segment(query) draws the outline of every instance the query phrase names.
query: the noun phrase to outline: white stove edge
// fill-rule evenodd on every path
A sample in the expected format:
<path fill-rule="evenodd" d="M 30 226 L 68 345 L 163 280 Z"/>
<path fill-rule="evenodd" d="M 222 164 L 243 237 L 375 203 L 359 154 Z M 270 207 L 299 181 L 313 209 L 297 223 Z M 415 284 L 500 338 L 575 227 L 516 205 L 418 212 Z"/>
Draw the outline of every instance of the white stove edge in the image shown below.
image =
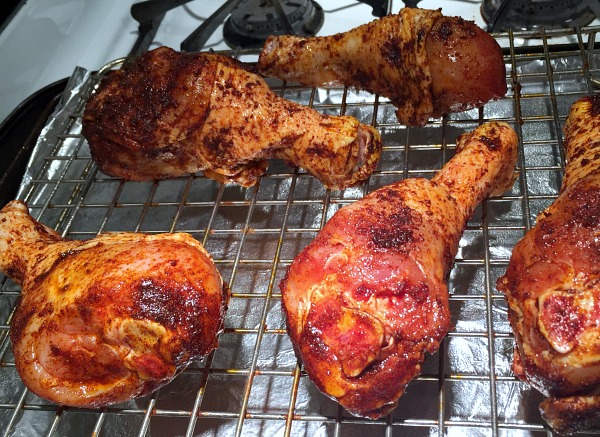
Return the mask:
<path fill-rule="evenodd" d="M 4 120 L 16 107 L 28 97 L 45 86 L 71 75 L 77 65 L 92 70 L 97 69 L 116 57 L 120 57 L 128 53 L 137 38 L 137 24 L 129 14 L 129 7 L 137 0 L 104 1 L 82 0 L 28 0 L 7 25 L 0 35 L 0 113 L 0 120 Z M 121 31 L 115 32 L 118 27 Z"/>

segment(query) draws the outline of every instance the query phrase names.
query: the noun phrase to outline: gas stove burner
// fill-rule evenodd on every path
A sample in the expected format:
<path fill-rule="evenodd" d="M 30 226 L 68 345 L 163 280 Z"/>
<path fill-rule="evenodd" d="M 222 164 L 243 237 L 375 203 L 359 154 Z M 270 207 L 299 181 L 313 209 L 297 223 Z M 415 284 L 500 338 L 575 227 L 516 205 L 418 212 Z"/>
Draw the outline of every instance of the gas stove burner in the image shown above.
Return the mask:
<path fill-rule="evenodd" d="M 233 48 L 241 47 L 254 49 L 261 48 L 266 40 L 270 35 L 293 34 L 300 36 L 314 36 L 322 26 L 324 18 L 324 12 L 320 5 L 312 0 L 241 0 L 225 23 L 223 29 L 224 38 L 226 43 Z"/>
<path fill-rule="evenodd" d="M 596 17 L 587 0 L 483 0 L 481 7 L 482 16 L 487 23 L 489 32 L 507 31 L 508 29 L 521 30 L 528 30 L 542 28 L 550 29 L 583 26 L 589 25 Z"/>

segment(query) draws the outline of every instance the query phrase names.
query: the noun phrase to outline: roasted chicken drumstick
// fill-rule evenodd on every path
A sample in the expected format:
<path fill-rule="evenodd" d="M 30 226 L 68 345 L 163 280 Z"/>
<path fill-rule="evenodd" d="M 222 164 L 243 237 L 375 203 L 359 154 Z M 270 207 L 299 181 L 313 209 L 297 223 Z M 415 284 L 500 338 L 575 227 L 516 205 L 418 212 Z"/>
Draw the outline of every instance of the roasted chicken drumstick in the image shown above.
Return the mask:
<path fill-rule="evenodd" d="M 33 219 L 24 203 L 13 200 L 0 211 L 0 270 L 22 286 L 20 299 L 11 323 L 10 334 L 17 370 L 26 386 L 34 393 L 53 402 L 69 406 L 97 408 L 124 401 L 153 392 L 170 381 L 192 361 L 200 358 L 216 347 L 218 333 L 222 327 L 228 292 L 210 256 L 200 244 L 187 233 L 147 235 L 131 233 L 104 234 L 87 241 L 65 240 L 54 231 Z"/>
<path fill-rule="evenodd" d="M 403 180 L 376 190 L 361 200 L 339 210 L 318 235 L 293 261 L 280 285 L 287 322 L 287 328 L 296 352 L 309 376 L 319 389 L 356 415 L 377 418 L 391 411 L 413 377 L 419 374 L 426 352 L 434 353 L 451 325 L 446 279 L 453 264 L 459 241 L 467 221 L 477 204 L 487 196 L 500 194 L 512 186 L 517 144 L 515 132 L 506 123 L 488 123 L 459 138 L 456 155 L 430 180 L 419 178 Z"/>
<path fill-rule="evenodd" d="M 398 120 L 409 126 L 422 126 L 431 118 L 480 106 L 490 100 L 504 96 L 507 88 L 502 50 L 493 38 L 473 23 L 457 17 L 445 17 L 437 10 L 404 8 L 397 14 L 387 16 L 343 33 L 322 37 L 272 36 L 266 41 L 259 58 L 258 67 L 263 74 L 315 86 L 338 84 L 360 88 L 389 98 L 396 107 Z"/>
<path fill-rule="evenodd" d="M 265 172 L 268 158 L 279 158 L 316 176 L 327 188 L 340 189 L 359 184 L 369 176 L 377 165 L 381 150 L 381 137 L 373 127 L 359 123 L 355 118 L 347 116 L 329 116 L 282 98 L 273 93 L 260 76 L 249 71 L 244 64 L 225 56 L 208 53 L 179 53 L 164 46 L 144 54 L 120 70 L 110 72 L 90 99 L 84 111 L 82 131 L 88 141 L 93 159 L 105 174 L 137 181 L 174 177 L 202 170 L 206 176 L 225 182 L 233 182 L 246 186 L 254 185 L 258 177 Z"/>
<path fill-rule="evenodd" d="M 536 224 L 514 248 L 506 274 L 498 280 L 497 286 L 505 295 L 509 305 L 509 316 L 516 340 L 513 368 L 516 375 L 543 393 L 548 398 L 540 405 L 542 414 L 552 428 L 565 434 L 600 424 L 600 96 L 582 98 L 572 106 L 564 131 L 567 163 L 559 198 L 538 216 Z"/>

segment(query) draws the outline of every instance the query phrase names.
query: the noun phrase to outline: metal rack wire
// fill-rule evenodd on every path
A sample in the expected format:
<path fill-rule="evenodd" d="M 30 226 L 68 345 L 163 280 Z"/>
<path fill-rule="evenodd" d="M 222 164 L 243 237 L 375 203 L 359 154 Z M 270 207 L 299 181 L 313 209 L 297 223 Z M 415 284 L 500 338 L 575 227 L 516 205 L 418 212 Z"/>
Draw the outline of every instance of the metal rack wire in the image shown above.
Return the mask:
<path fill-rule="evenodd" d="M 31 178 L 25 180 L 19 197 L 27 202 L 34 217 L 69 238 L 84 239 L 108 231 L 189 232 L 206 246 L 233 292 L 218 350 L 191 366 L 170 384 L 151 395 L 97 411 L 59 407 L 28 392 L 16 373 L 8 333 L 20 288 L 3 276 L 0 298 L 0 430 L 3 435 L 92 436 L 138 435 L 143 436 L 240 436 L 337 436 L 506 435 L 535 436 L 548 434 L 537 408 L 542 396 L 514 378 L 511 368 L 513 341 L 503 297 L 495 288 L 495 281 L 505 270 L 512 247 L 534 222 L 536 215 L 557 196 L 563 167 L 561 127 L 573 101 L 594 91 L 595 77 L 600 78 L 600 50 L 596 46 L 596 28 L 576 30 L 576 45 L 554 46 L 552 40 L 564 32 L 514 33 L 496 35 L 504 49 L 510 88 L 506 97 L 477 110 L 454 114 L 417 129 L 398 125 L 390 102 L 364 92 L 340 88 L 309 88 L 294 84 L 268 81 L 278 94 L 327 113 L 352 115 L 379 128 L 385 147 L 379 167 L 365 186 L 339 191 L 327 191 L 310 175 L 275 160 L 256 187 L 223 186 L 199 174 L 151 183 L 126 182 L 102 175 L 95 167 L 80 131 L 82 108 L 99 77 L 92 75 L 78 91 L 67 118 L 46 134 L 46 151 L 30 164 Z M 315 389 L 298 363 L 285 330 L 278 284 L 293 258 L 315 235 L 336 210 L 393 181 L 409 177 L 430 177 L 453 155 L 456 136 L 489 119 L 507 121 L 520 137 L 519 178 L 510 192 L 482 203 L 468 223 L 450 279 L 451 307 L 454 325 L 437 354 L 427 358 L 422 375 L 412 382 L 397 409 L 385 419 L 373 421 L 353 417 Z M 528 48 L 523 50 L 522 38 L 528 38 Z"/>

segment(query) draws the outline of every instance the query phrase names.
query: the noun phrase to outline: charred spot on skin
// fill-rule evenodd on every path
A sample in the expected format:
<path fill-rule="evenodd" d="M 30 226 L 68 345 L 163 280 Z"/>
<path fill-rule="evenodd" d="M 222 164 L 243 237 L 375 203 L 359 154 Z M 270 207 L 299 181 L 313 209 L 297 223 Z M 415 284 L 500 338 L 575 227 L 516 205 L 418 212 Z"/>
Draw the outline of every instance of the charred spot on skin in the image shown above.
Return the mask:
<path fill-rule="evenodd" d="M 268 122 L 269 126 L 275 129 L 277 129 L 279 125 L 280 121 L 279 118 L 275 117 L 273 118 L 271 118 Z"/>
<path fill-rule="evenodd" d="M 64 356 L 64 354 L 62 351 L 62 349 L 52 344 L 50 346 L 50 353 L 55 356 Z"/>
<path fill-rule="evenodd" d="M 379 200 L 383 202 L 393 202 L 397 201 L 398 197 L 397 193 L 394 189 L 385 187 L 384 187 L 374 192 L 374 194 L 378 199 Z"/>
<path fill-rule="evenodd" d="M 281 144 L 286 146 L 287 147 L 292 147 L 302 136 L 302 134 L 291 134 L 284 136 L 281 140 Z M 325 147 L 317 144 L 315 147 L 317 149 L 325 149 Z M 309 150 L 313 150 L 311 149 L 306 149 Z"/>
<path fill-rule="evenodd" d="M 34 225 L 34 229 L 36 233 L 52 238 L 53 240 L 57 238 L 44 226 L 40 223 L 35 223 Z"/>
<path fill-rule="evenodd" d="M 450 268 L 452 265 L 454 261 L 455 257 L 455 255 L 453 251 L 450 246 L 450 245 L 446 244 L 444 248 L 443 256 L 443 260 L 446 268 L 447 274 L 448 276 L 450 273 Z"/>
<path fill-rule="evenodd" d="M 494 130 L 489 134 L 494 136 L 493 137 L 487 136 L 480 136 L 479 141 L 483 144 L 491 151 L 499 150 L 501 148 L 502 144 L 502 143 L 501 139 L 499 135 L 495 135 L 494 134 Z"/>
<path fill-rule="evenodd" d="M 311 320 L 310 315 L 308 319 L 309 320 L 305 328 L 302 332 L 302 341 L 309 349 L 313 360 L 331 359 L 331 352 L 329 346 L 324 341 L 322 327 L 320 321 Z M 330 320 L 335 320 L 333 316 Z"/>
<path fill-rule="evenodd" d="M 361 284 L 353 291 L 353 296 L 356 300 L 365 302 L 369 300 L 373 294 L 374 295 L 377 291 L 378 290 L 372 288 L 365 284 Z"/>
<path fill-rule="evenodd" d="M 212 136 L 204 140 L 203 146 L 211 153 L 216 154 L 220 151 L 225 151 L 230 149 L 234 147 L 233 141 L 229 138 L 226 139 L 222 137 L 216 136 Z"/>
<path fill-rule="evenodd" d="M 568 142 L 564 145 L 567 150 L 574 150 L 571 154 L 570 160 L 574 160 L 578 158 L 586 152 L 587 148 L 588 147 L 578 147 L 576 148 L 573 146 Z M 595 160 L 599 157 L 595 156 L 594 158 Z"/>
<path fill-rule="evenodd" d="M 193 302 L 187 302 L 184 298 L 185 293 L 181 290 L 173 288 L 173 284 L 164 283 L 151 279 L 142 279 L 135 290 L 133 297 L 133 311 L 132 316 L 135 318 L 153 320 L 169 329 L 175 329 L 179 323 L 185 320 L 188 316 L 188 312 L 193 309 Z"/>
<path fill-rule="evenodd" d="M 415 238 L 413 233 L 411 229 L 401 229 L 397 231 L 392 233 L 392 235 L 383 235 L 383 238 L 375 242 L 379 247 L 387 249 L 394 249 L 402 253 L 406 253 L 410 252 L 410 248 L 406 247 L 409 243 L 415 242 Z"/>
<path fill-rule="evenodd" d="M 69 250 L 59 254 L 59 255 L 53 263 L 51 267 L 47 270 L 34 278 L 34 284 L 39 284 L 44 281 L 45 281 L 48 276 L 53 273 L 62 262 L 70 258 L 78 255 L 82 251 L 78 250 Z"/>
<path fill-rule="evenodd" d="M 295 40 L 291 45 L 295 50 L 302 50 L 306 48 L 307 42 L 305 39 L 297 39 L 299 40 Z"/>
<path fill-rule="evenodd" d="M 372 78 L 368 73 L 361 69 L 357 69 L 352 75 L 352 81 L 360 85 L 360 87 L 365 88 L 368 92 L 369 90 L 369 85 L 372 79 Z"/>
<path fill-rule="evenodd" d="M 99 307 L 103 299 L 103 291 L 96 287 L 92 287 L 87 294 L 84 294 L 83 298 L 76 301 L 75 305 L 76 305 L 79 314 L 83 322 L 88 323 L 90 322 L 95 311 L 94 308 Z M 104 292 L 104 299 L 108 301 L 108 295 Z"/>
<path fill-rule="evenodd" d="M 571 190 L 568 195 L 571 200 L 575 203 L 572 213 L 574 224 L 577 224 L 585 228 L 594 229 L 600 227 L 600 187 L 593 186 L 586 190 Z"/>
<path fill-rule="evenodd" d="M 306 148 L 307 154 L 321 158 L 326 159 L 334 159 L 337 157 L 336 153 L 332 150 L 328 149 L 325 145 L 321 144 L 314 144 L 313 146 Z"/>
<path fill-rule="evenodd" d="M 17 309 L 15 315 L 11 321 L 10 330 L 10 336 L 12 341 L 15 342 L 22 337 L 24 329 L 27 325 L 29 321 L 35 314 L 35 308 L 32 306 L 28 307 L 24 305 L 21 305 L 23 300 L 23 296 L 19 295 L 17 299 L 16 304 Z M 26 307 L 28 311 L 21 310 Z"/>
<path fill-rule="evenodd" d="M 88 362 L 88 357 L 80 348 L 74 347 L 70 349 L 65 349 L 60 347 L 53 344 L 49 345 L 50 354 L 57 359 L 63 362 L 71 364 L 73 370 L 77 371 L 79 369 L 78 376 L 82 376 L 83 370 Z M 97 376 L 95 375 L 88 375 L 88 377 Z"/>
<path fill-rule="evenodd" d="M 415 241 L 413 230 L 420 222 L 420 218 L 414 217 L 411 209 L 405 206 L 400 206 L 396 212 L 384 218 L 382 222 L 382 226 L 376 227 L 364 227 L 358 231 L 370 237 L 369 246 L 374 249 L 393 249 L 403 253 L 410 251 L 406 246 Z"/>
<path fill-rule="evenodd" d="M 224 143 L 225 143 L 224 139 L 227 138 L 228 140 L 226 141 L 230 141 L 229 139 L 231 135 L 232 129 L 231 127 L 220 127 L 218 131 L 219 133 L 218 139 L 219 138 L 223 139 L 219 142 Z"/>
<path fill-rule="evenodd" d="M 293 116 L 298 113 L 303 113 L 305 110 L 305 108 L 299 105 L 298 105 L 291 104 L 286 106 L 284 110 L 287 112 L 288 116 Z"/>
<path fill-rule="evenodd" d="M 218 328 L 216 320 L 206 319 L 213 309 L 220 308 L 220 299 L 216 296 L 208 294 L 201 288 L 195 287 L 191 284 L 178 282 L 176 286 L 172 283 L 151 278 L 140 279 L 139 284 L 132 291 L 132 302 L 129 316 L 136 319 L 153 321 L 172 331 L 176 330 L 181 334 L 179 338 L 183 348 L 190 352 L 190 356 L 197 357 L 206 353 L 214 344 L 214 334 L 208 331 Z M 178 359 L 188 359 L 185 357 L 178 357 Z"/>
<path fill-rule="evenodd" d="M 328 48 L 329 48 L 331 44 L 335 45 L 336 44 L 343 40 L 345 36 L 344 33 L 338 33 L 333 35 L 332 35 L 328 38 L 331 43 L 328 43 Z"/>
<path fill-rule="evenodd" d="M 19 284 L 22 284 L 23 280 L 23 274 L 26 268 L 24 260 L 16 259 L 12 264 L 7 267 L 5 274 Z"/>
<path fill-rule="evenodd" d="M 95 383 L 101 384 L 113 380 L 128 371 L 115 362 L 99 362 L 91 361 L 90 352 L 86 350 L 80 345 L 67 349 L 51 344 L 50 345 L 50 354 L 61 363 L 66 364 L 66 370 L 71 378 L 76 378 L 82 381 L 87 381 L 91 380 Z"/>
<path fill-rule="evenodd" d="M 588 97 L 588 98 L 590 102 L 590 115 L 595 116 L 593 117 L 600 115 L 600 94 L 595 94 L 592 96 Z"/>
<path fill-rule="evenodd" d="M 476 37 L 478 28 L 475 26 L 474 22 L 465 20 L 461 17 L 454 17 L 456 25 L 464 32 L 466 37 L 471 38 Z"/>
<path fill-rule="evenodd" d="M 367 153 L 369 157 L 377 152 L 381 147 L 381 142 L 377 134 L 367 129 L 361 130 L 361 145 L 367 144 Z"/>
<path fill-rule="evenodd" d="M 241 98 L 243 97 L 243 93 L 235 87 L 235 85 L 232 80 L 228 80 L 226 83 L 226 92 L 230 95 L 236 98 Z"/>
<path fill-rule="evenodd" d="M 226 282 L 223 282 L 221 289 L 222 299 L 223 297 L 222 310 L 226 311 L 229 305 L 230 300 L 231 296 L 231 290 L 229 286 Z M 224 321 L 222 321 L 221 325 L 223 325 Z M 286 272 L 286 276 L 287 278 L 287 274 Z"/>
<path fill-rule="evenodd" d="M 253 92 L 253 89 L 259 85 L 257 81 L 248 81 L 244 85 L 248 92 Z"/>
<path fill-rule="evenodd" d="M 450 20 L 446 19 L 440 19 L 440 26 L 434 27 L 435 31 L 434 33 L 433 31 L 430 37 L 438 38 L 442 41 L 447 42 L 450 38 L 453 32 L 452 28 L 454 24 Z"/>
<path fill-rule="evenodd" d="M 50 303 L 48 303 L 39 311 L 38 316 L 38 317 L 42 318 L 47 316 L 51 314 L 54 310 L 53 305 Z"/>
<path fill-rule="evenodd" d="M 402 66 L 402 54 L 401 41 L 397 38 L 391 38 L 386 40 L 382 45 L 381 50 L 382 57 L 391 65 L 395 67 L 398 66 Z"/>

